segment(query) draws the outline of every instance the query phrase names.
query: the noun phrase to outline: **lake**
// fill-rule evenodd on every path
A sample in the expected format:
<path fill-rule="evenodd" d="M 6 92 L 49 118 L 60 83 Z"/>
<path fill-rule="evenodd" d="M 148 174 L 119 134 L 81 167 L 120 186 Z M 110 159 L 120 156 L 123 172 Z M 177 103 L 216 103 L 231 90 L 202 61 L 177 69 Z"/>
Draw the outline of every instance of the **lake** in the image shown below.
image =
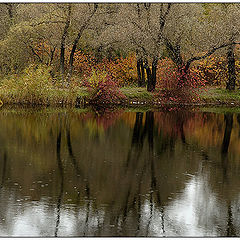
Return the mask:
<path fill-rule="evenodd" d="M 174 108 L 151 111 L 136 109 L 100 110 L 96 111 L 85 109 L 36 109 L 2 108 L 0 114 L 0 236 L 29 236 L 33 237 L 48 236 L 68 236 L 165 236 L 172 237 L 240 236 L 240 111 L 232 109 L 178 109 Z"/>

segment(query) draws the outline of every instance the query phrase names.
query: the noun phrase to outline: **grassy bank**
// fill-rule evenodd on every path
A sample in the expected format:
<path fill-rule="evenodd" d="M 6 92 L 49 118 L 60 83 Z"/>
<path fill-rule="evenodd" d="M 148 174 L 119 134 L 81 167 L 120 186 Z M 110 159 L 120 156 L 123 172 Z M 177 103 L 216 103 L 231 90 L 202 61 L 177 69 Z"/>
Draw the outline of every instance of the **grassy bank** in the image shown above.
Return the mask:
<path fill-rule="evenodd" d="M 72 105 L 70 106 L 82 105 L 88 105 L 90 94 L 87 90 L 87 88 L 64 89 L 58 88 L 49 88 L 46 92 L 38 94 L 34 92 L 31 93 L 27 96 L 18 91 L 19 92 L 15 92 L 9 89 L 7 90 L 0 87 L 0 100 L 5 104 L 38 105 L 63 106 Z M 204 105 L 219 105 L 236 106 L 240 106 L 240 90 L 228 91 L 224 89 L 218 88 L 207 88 L 200 92 L 199 93 L 201 101 L 197 104 Z M 144 105 L 148 106 L 153 105 L 159 105 L 154 98 L 154 93 L 148 92 L 145 88 L 131 87 L 125 87 L 120 89 L 122 93 L 126 96 L 125 100 L 117 103 L 120 105 Z"/>
<path fill-rule="evenodd" d="M 16 92 L 13 90 L 6 91 L 5 89 L 0 88 L 0 99 L 3 103 L 4 104 L 11 104 L 32 105 L 43 105 L 58 106 L 65 105 L 63 106 L 70 105 L 76 105 L 77 102 L 81 103 L 85 98 L 86 100 L 89 94 L 88 91 L 84 88 L 72 89 L 50 88 L 48 90 L 46 94 L 46 92 L 43 94 L 39 94 L 35 92 L 27 94 L 22 94 L 21 96 L 21 92 Z"/>
<path fill-rule="evenodd" d="M 152 93 L 147 91 L 146 88 L 132 87 L 126 87 L 119 89 L 117 85 L 114 81 L 107 77 L 106 73 L 94 71 L 86 83 L 80 79 L 73 79 L 68 87 L 62 87 L 62 80 L 57 78 L 53 79 L 50 73 L 50 69 L 40 65 L 31 65 L 20 74 L 11 75 L 6 77 L 0 81 L 0 105 L 15 104 L 33 106 L 39 105 L 48 106 L 84 106 L 88 105 L 99 106 L 113 105 L 130 106 L 137 106 L 156 107 L 170 105 L 183 105 L 183 101 L 188 104 L 184 105 L 229 105 L 240 106 L 240 90 L 232 91 L 228 91 L 224 89 L 209 87 L 202 91 L 199 91 L 200 100 L 192 104 L 193 99 L 197 100 L 196 95 L 190 96 L 190 91 L 184 88 L 159 92 Z M 83 85 L 86 87 L 78 87 Z"/>
<path fill-rule="evenodd" d="M 233 105 L 240 106 L 240 90 L 237 90 L 231 91 L 221 88 L 217 88 L 209 87 L 200 93 L 201 103 L 204 104 L 224 105 Z"/>
<path fill-rule="evenodd" d="M 206 87 L 206 88 L 200 91 L 199 92 L 200 101 L 194 104 L 201 105 L 217 105 L 236 106 L 240 106 L 240 90 L 238 90 L 230 91 L 223 88 Z M 147 92 L 147 90 L 142 88 L 132 88 L 128 87 L 130 88 L 122 88 L 121 90 L 125 95 L 130 103 L 135 101 L 136 102 L 147 102 L 148 104 L 155 103 L 156 105 L 156 101 L 154 99 L 154 94 L 152 93 Z"/>
<path fill-rule="evenodd" d="M 32 91 L 31 92 L 8 89 L 0 88 L 0 100 L 5 104 L 9 104 L 32 105 L 43 105 L 58 106 L 65 105 L 63 106 L 72 105 L 72 106 L 79 105 L 88 105 L 91 95 L 88 91 L 87 88 L 81 87 L 76 88 L 72 89 L 62 88 L 48 88 L 47 91 L 42 92 Z M 126 99 L 118 103 L 119 105 L 132 104 L 149 104 L 154 100 L 154 95 L 143 88 L 131 87 L 126 88 L 120 88 L 121 92 L 126 96 Z"/>

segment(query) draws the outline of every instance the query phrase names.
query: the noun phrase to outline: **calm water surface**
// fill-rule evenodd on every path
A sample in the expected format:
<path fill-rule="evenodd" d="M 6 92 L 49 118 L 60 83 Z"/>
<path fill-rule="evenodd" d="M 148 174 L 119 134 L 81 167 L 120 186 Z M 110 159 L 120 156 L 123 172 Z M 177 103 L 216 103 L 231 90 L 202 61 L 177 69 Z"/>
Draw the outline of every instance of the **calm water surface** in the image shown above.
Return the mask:
<path fill-rule="evenodd" d="M 174 109 L 170 111 L 160 110 L 156 112 L 136 112 L 125 110 L 101 113 L 84 110 L 27 110 L 1 109 L 0 117 L 0 236 L 170 236 L 240 236 L 240 113 L 215 113 L 203 111 L 179 111 Z"/>

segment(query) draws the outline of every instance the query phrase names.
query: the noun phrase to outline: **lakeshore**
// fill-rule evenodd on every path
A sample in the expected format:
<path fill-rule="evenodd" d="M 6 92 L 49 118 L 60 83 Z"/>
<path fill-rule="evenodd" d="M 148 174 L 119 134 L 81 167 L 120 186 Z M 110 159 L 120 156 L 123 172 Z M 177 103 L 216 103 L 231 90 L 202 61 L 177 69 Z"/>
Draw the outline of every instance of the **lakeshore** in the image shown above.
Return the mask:
<path fill-rule="evenodd" d="M 199 98 L 197 101 L 190 103 L 186 103 L 170 101 L 161 102 L 160 100 L 155 97 L 156 92 L 148 92 L 145 88 L 135 87 L 125 87 L 119 89 L 126 98 L 123 100 L 112 103 L 111 106 L 144 106 L 159 107 L 169 105 L 184 106 L 188 105 L 197 106 L 226 106 L 230 107 L 234 106 L 236 107 L 240 106 L 240 90 L 229 91 L 222 88 L 209 87 L 199 90 L 198 94 Z M 94 105 L 89 103 L 90 93 L 87 89 L 82 87 L 74 90 L 66 88 L 59 88 L 51 89 L 48 93 L 48 101 L 42 103 L 36 98 L 32 97 L 32 102 L 23 98 L 19 99 L 15 94 L 14 91 L 10 91 L 6 92 L 0 88 L 0 106 L 5 105 L 17 105 L 34 106 L 38 105 L 49 106 L 72 106 L 81 107 L 85 106 Z M 107 107 L 110 105 L 102 102 L 101 107 Z"/>

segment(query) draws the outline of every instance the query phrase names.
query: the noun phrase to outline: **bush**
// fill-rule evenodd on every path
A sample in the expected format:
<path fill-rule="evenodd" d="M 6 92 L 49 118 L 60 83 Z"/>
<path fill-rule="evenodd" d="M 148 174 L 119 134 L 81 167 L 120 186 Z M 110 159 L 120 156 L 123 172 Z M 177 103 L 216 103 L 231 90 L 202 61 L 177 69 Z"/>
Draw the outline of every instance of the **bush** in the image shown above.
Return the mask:
<path fill-rule="evenodd" d="M 33 65 L 28 66 L 21 75 L 13 75 L 8 78 L 3 80 L 1 87 L 3 93 L 6 93 L 3 100 L 5 102 L 23 103 L 38 104 L 44 104 L 47 102 L 50 91 L 52 86 L 52 82 L 51 77 L 49 71 L 50 69 L 40 65 L 41 66 Z"/>
<path fill-rule="evenodd" d="M 88 89 L 90 93 L 89 102 L 97 105 L 106 104 L 110 104 L 117 103 L 126 98 L 119 89 L 116 84 L 111 79 L 108 74 L 104 72 L 94 71 L 93 71 L 91 76 L 88 81 L 85 81 L 84 84 Z"/>
<path fill-rule="evenodd" d="M 50 74 L 50 68 L 43 65 L 31 65 L 24 70 L 22 74 L 18 75 L 13 75 L 3 80 L 1 85 L 0 92 L 0 99 L 5 103 L 29 104 L 34 105 L 75 105 L 78 92 L 77 91 L 77 87 L 72 84 L 69 88 L 63 89 L 56 87 Z"/>
<path fill-rule="evenodd" d="M 158 82 L 157 83 L 156 97 L 162 102 L 186 103 L 191 103 L 191 102 L 199 100 L 198 94 L 196 90 L 204 86 L 205 84 L 205 80 L 200 78 L 199 74 L 194 68 L 189 70 L 186 74 L 182 69 L 178 69 L 170 59 L 163 59 L 159 64 L 157 75 Z"/>
<path fill-rule="evenodd" d="M 99 62 L 95 57 L 90 54 L 87 54 L 81 51 L 77 51 L 75 54 L 74 67 L 75 67 L 74 74 L 82 79 L 87 80 L 91 76 L 93 68 L 97 72 L 106 72 L 113 82 L 114 81 L 118 87 L 128 86 L 133 84 L 137 85 L 137 80 L 138 80 L 136 67 L 137 61 L 135 54 L 131 54 L 124 58 L 122 57 L 115 59 L 116 60 L 104 58 Z M 67 48 L 66 55 L 68 56 L 70 53 Z"/>
<path fill-rule="evenodd" d="M 137 61 L 136 56 L 132 54 L 124 58 L 122 57 L 119 58 L 114 61 L 114 60 L 103 59 L 101 63 L 95 65 L 95 68 L 100 71 L 104 71 L 108 73 L 108 74 L 115 83 L 120 87 L 128 86 L 133 85 L 137 85 L 137 81 L 138 79 L 136 65 L 137 65 Z"/>

